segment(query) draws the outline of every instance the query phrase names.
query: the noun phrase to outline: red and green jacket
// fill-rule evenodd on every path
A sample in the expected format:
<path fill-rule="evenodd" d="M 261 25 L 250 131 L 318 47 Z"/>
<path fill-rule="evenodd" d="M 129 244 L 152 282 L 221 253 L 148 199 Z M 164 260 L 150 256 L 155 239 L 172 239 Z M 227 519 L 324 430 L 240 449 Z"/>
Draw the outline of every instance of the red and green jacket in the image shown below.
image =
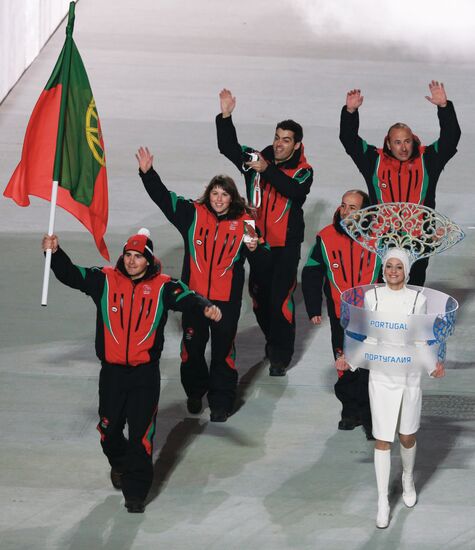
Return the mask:
<path fill-rule="evenodd" d="M 179 231 L 184 241 L 185 251 L 181 278 L 191 289 L 213 301 L 241 301 L 244 281 L 244 263 L 246 256 L 252 266 L 261 271 L 265 271 L 269 255 L 268 246 L 259 243 L 256 251 L 250 253 L 244 243 L 244 221 L 255 221 L 251 216 L 244 214 L 235 219 L 230 219 L 226 216 L 218 216 L 205 205 L 179 196 L 167 189 L 157 172 L 152 168 L 148 172 L 140 174 L 146 190 L 151 198 L 162 211 L 167 218 Z"/>
<path fill-rule="evenodd" d="M 103 362 L 133 367 L 143 364 L 158 362 L 163 348 L 164 336 L 163 332 L 167 319 L 168 310 L 186 311 L 195 308 L 202 311 L 205 307 L 211 305 L 209 301 L 191 291 L 182 281 L 171 279 L 168 275 L 160 274 L 158 264 L 150 266 L 145 276 L 133 282 L 124 270 L 122 256 L 115 267 L 85 268 L 74 265 L 64 251 L 60 248 L 52 256 L 51 266 L 56 277 L 67 286 L 80 290 L 92 298 L 97 308 L 96 337 L 95 345 L 98 358 Z"/>
<path fill-rule="evenodd" d="M 381 265 L 379 258 L 376 254 L 370 253 L 350 237 L 337 225 L 338 220 L 327 226 L 317 234 L 315 244 L 310 251 L 302 273 L 302 287 L 306 308 L 309 318 L 321 315 L 322 303 L 322 290 L 324 290 L 327 300 L 333 303 L 336 316 L 340 318 L 341 298 L 341 293 L 350 288 L 362 285 L 375 283 L 377 281 Z"/>
<path fill-rule="evenodd" d="M 428 146 L 420 145 L 418 139 L 414 135 L 414 149 L 411 158 L 405 161 L 398 161 L 388 149 L 386 143 L 382 149 L 369 144 L 358 135 L 359 125 L 359 115 L 357 110 L 350 114 L 344 106 L 342 110 L 340 124 L 340 139 L 347 153 L 351 157 L 366 181 L 369 195 L 373 204 L 387 202 L 410 202 L 434 208 L 437 182 L 443 169 L 448 161 L 455 155 L 461 132 L 452 102 L 448 101 L 445 108 L 438 107 L 437 111 L 440 127 L 440 135 L 437 141 Z"/>
<path fill-rule="evenodd" d="M 313 170 L 306 160 L 303 143 L 288 161 L 275 165 L 273 147 L 268 145 L 260 154 L 269 162 L 267 169 L 260 174 L 261 202 L 260 206 L 257 210 L 256 224 L 262 236 L 271 247 L 280 247 L 292 244 L 299 244 L 303 241 L 305 228 L 302 208 L 313 181 Z M 247 199 L 253 205 L 254 192 L 258 173 L 254 170 L 243 170 L 242 153 L 250 148 L 239 144 L 235 128 L 231 117 L 223 118 L 220 113 L 216 118 L 218 146 L 221 153 L 227 157 L 245 176 Z"/>

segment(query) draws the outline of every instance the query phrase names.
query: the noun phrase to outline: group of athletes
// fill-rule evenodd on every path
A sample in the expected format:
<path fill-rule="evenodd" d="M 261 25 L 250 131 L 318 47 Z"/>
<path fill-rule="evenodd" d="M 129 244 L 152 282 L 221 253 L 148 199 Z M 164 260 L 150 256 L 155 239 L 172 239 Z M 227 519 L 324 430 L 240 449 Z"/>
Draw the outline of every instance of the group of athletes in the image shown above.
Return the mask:
<path fill-rule="evenodd" d="M 249 288 L 256 319 L 265 337 L 265 350 L 270 376 L 285 376 L 295 348 L 295 311 L 294 294 L 304 232 L 304 203 L 313 183 L 313 170 L 305 157 L 302 126 L 291 119 L 277 123 L 273 143 L 261 150 L 240 144 L 232 118 L 237 99 L 225 88 L 219 94 L 221 111 L 216 118 L 218 148 L 244 176 L 247 200 L 241 196 L 233 179 L 222 174 L 212 178 L 200 199 L 179 197 L 165 186 L 153 163 L 154 157 L 146 147 L 140 147 L 136 154 L 141 179 L 148 194 L 183 238 L 184 252 L 181 280 L 163 274 L 147 229 L 130 236 L 115 267 L 83 268 L 75 265 L 61 248 L 56 235 L 43 236 L 43 250 L 52 249 L 52 268 L 58 280 L 91 296 L 97 307 L 96 352 L 101 364 L 99 384 L 99 430 L 102 448 L 111 465 L 111 480 L 115 488 L 122 490 L 128 512 L 143 512 L 153 476 L 152 449 L 160 387 L 159 360 L 163 344 L 163 332 L 169 309 L 182 311 L 181 380 L 187 396 L 187 410 L 192 414 L 201 414 L 205 395 L 208 400 L 211 422 L 225 422 L 233 412 L 238 381 L 234 342 L 240 313 L 244 283 L 244 263 L 247 257 L 250 265 Z M 338 429 L 351 430 L 362 424 L 367 438 L 373 440 L 367 369 L 347 370 L 343 352 L 343 330 L 340 325 L 340 293 L 352 287 L 376 282 L 381 275 L 381 261 L 344 233 L 339 220 L 370 204 L 403 201 L 434 206 L 437 181 L 447 161 L 454 155 L 461 133 L 452 103 L 447 99 L 443 84 L 432 80 L 428 100 L 437 107 L 441 136 L 432 144 L 424 147 L 406 124 L 398 123 L 391 126 L 381 148 L 367 144 L 359 135 L 359 109 L 364 101 L 359 89 L 349 91 L 341 113 L 340 140 L 364 178 L 368 192 L 353 188 L 345 192 L 330 224 L 319 231 L 302 273 L 302 289 L 310 322 L 318 326 L 322 320 L 322 297 L 325 293 L 338 376 L 334 392 L 343 405 Z M 409 282 L 423 286 L 427 261 L 414 264 Z M 208 367 L 204 352 L 211 337 L 211 359 Z M 128 439 L 124 435 L 125 423 L 128 427 Z"/>

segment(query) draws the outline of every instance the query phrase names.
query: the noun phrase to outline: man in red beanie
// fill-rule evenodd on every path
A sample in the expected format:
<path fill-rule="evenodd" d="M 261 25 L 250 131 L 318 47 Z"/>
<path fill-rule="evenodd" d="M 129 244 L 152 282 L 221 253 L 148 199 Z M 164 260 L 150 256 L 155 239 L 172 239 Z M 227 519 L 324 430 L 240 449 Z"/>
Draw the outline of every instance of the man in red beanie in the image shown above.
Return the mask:
<path fill-rule="evenodd" d="M 159 359 L 163 348 L 164 336 L 163 332 L 169 309 L 183 311 L 198 309 L 210 320 L 220 321 L 221 311 L 206 299 L 189 290 L 184 283 L 161 273 L 160 264 L 153 254 L 153 245 L 148 230 L 143 229 L 128 239 L 115 266 L 85 268 L 74 265 L 59 245 L 57 235 L 43 236 L 42 249 L 52 249 L 52 271 L 63 284 L 82 291 L 93 299 L 97 309 L 96 336 L 95 342 L 96 354 L 102 364 L 99 379 L 99 422 L 97 428 L 100 434 L 102 448 L 111 466 L 111 480 L 114 487 L 123 491 L 127 512 L 140 513 L 144 511 L 146 498 L 153 479 L 152 448 L 160 389 Z M 128 426 L 128 439 L 123 432 L 126 422 Z"/>

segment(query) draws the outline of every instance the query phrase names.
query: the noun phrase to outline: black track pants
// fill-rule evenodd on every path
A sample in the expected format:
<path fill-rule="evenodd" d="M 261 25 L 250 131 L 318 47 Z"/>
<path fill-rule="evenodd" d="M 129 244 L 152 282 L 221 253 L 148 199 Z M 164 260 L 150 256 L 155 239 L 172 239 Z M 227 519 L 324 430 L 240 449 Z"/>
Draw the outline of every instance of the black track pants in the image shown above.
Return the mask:
<path fill-rule="evenodd" d="M 342 404 L 341 418 L 358 418 L 365 425 L 371 426 L 371 415 L 368 390 L 368 379 L 369 371 L 365 369 L 358 369 L 355 371 L 338 371 L 338 379 L 334 386 L 335 395 Z M 344 332 L 340 324 L 340 320 L 336 316 L 333 303 L 327 298 L 327 304 L 331 330 L 332 347 L 335 360 L 339 353 L 343 350 Z"/>
<path fill-rule="evenodd" d="M 266 350 L 271 364 L 289 365 L 294 351 L 295 335 L 295 311 L 294 292 L 296 285 L 298 263 L 300 259 L 300 244 L 271 248 L 271 255 L 272 260 L 271 267 L 264 280 L 261 274 L 258 278 L 251 269 L 249 280 L 249 289 L 253 302 L 253 307 L 258 323 L 266 338 Z"/>
<path fill-rule="evenodd" d="M 101 443 L 103 451 L 112 467 L 122 472 L 122 490 L 126 499 L 135 498 L 145 500 L 153 479 L 152 442 L 155 431 L 156 416 L 160 390 L 160 373 L 158 364 L 146 364 L 135 367 L 128 367 L 103 363 L 100 373 L 99 384 L 99 412 L 100 420 L 97 427 L 101 435 Z M 128 424 L 128 440 L 124 436 L 123 431 L 126 423 Z"/>
<path fill-rule="evenodd" d="M 223 316 L 219 322 L 208 321 L 201 312 L 185 312 L 182 316 L 183 337 L 181 351 L 181 381 L 188 397 L 201 397 L 207 394 L 208 401 L 211 409 L 225 411 L 231 414 L 235 402 L 238 374 L 235 365 L 235 351 L 234 342 L 240 313 L 241 303 L 235 304 L 228 302 L 214 301 L 221 310 Z M 209 369 L 205 357 L 205 349 L 211 335 L 211 358 Z"/>

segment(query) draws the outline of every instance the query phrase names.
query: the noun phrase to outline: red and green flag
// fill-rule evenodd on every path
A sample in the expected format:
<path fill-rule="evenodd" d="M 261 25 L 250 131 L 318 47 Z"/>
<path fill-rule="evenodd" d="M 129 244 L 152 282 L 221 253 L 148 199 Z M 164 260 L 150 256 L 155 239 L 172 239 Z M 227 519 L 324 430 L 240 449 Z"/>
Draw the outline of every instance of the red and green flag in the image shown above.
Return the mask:
<path fill-rule="evenodd" d="M 74 2 L 71 1 L 65 43 L 52 74 L 38 100 L 30 118 L 24 140 L 21 159 L 4 192 L 4 196 L 12 199 L 20 206 L 30 205 L 29 194 L 51 201 L 52 181 L 58 182 L 57 204 L 72 214 L 92 233 L 97 247 L 102 255 L 109 261 L 109 254 L 103 238 L 107 228 L 108 212 L 108 190 L 104 146 L 99 118 L 86 71 L 72 36 L 74 21 Z"/>

